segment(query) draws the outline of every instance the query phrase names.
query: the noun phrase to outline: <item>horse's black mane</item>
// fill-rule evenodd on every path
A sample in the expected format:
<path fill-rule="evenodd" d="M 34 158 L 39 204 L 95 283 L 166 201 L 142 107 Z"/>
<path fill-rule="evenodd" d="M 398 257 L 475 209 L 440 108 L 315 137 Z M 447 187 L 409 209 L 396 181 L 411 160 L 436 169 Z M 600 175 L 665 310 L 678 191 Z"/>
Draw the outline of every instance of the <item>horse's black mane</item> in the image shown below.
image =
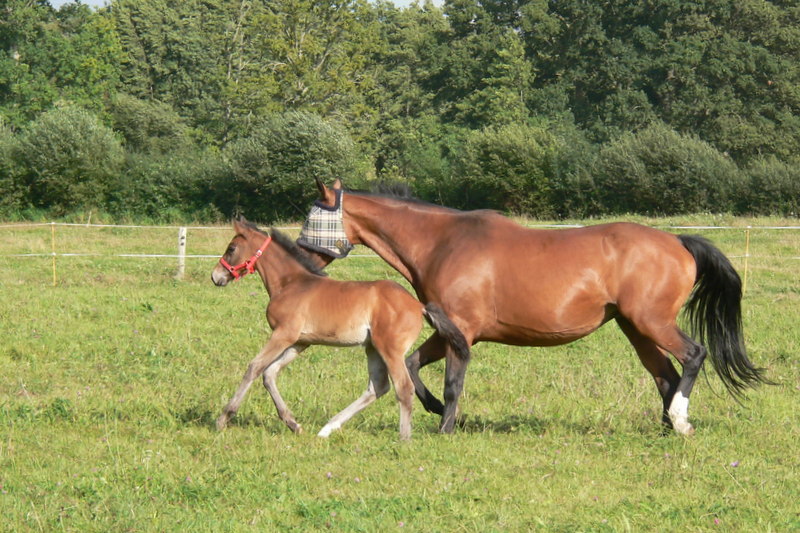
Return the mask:
<path fill-rule="evenodd" d="M 313 259 L 288 236 L 271 226 L 269 233 L 274 241 L 279 245 L 302 266 L 311 273 L 320 276 L 327 276 L 328 274 L 313 261 Z M 248 222 L 244 223 L 249 227 L 265 236 L 268 234 L 260 229 L 255 224 Z"/>
<path fill-rule="evenodd" d="M 412 194 L 410 186 L 404 183 L 379 182 L 371 187 L 370 190 L 344 188 L 345 192 L 374 197 L 381 198 L 404 201 L 410 203 L 423 206 L 438 207 L 446 209 L 451 209 L 414 197 Z"/>

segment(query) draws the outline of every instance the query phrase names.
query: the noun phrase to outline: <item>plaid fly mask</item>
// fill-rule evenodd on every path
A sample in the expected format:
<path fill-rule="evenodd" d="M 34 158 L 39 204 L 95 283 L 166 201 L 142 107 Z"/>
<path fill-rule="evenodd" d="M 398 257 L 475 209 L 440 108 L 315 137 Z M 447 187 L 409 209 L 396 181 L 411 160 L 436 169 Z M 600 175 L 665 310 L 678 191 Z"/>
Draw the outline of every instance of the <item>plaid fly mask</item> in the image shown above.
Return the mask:
<path fill-rule="evenodd" d="M 331 208 L 319 202 L 315 202 L 297 240 L 297 244 L 305 248 L 319 252 L 338 258 L 345 258 L 352 249 L 353 245 L 348 240 L 344 230 L 342 205 L 343 197 L 341 190 L 337 190 L 335 205 Z"/>

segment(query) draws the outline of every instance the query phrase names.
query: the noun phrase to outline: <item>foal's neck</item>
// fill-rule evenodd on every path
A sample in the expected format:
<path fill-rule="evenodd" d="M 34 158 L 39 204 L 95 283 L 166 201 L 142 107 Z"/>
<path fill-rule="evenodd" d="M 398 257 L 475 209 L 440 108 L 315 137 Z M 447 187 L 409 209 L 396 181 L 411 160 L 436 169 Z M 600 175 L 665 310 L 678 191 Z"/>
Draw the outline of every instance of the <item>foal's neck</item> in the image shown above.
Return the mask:
<path fill-rule="evenodd" d="M 270 297 L 279 293 L 287 287 L 298 280 L 316 276 L 310 272 L 302 265 L 274 239 L 272 241 L 256 264 L 256 268 Z M 252 244 L 254 250 L 258 248 L 259 239 L 265 239 L 265 235 L 258 234 L 249 240 Z"/>

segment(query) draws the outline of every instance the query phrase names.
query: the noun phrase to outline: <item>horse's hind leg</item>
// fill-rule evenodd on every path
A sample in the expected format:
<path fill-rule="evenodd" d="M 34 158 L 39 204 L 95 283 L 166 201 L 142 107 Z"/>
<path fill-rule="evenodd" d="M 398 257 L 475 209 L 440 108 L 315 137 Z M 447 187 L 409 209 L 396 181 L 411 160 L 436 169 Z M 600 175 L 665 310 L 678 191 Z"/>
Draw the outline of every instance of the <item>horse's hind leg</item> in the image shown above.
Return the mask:
<path fill-rule="evenodd" d="M 409 355 L 405 362 L 409 375 L 414 385 L 415 393 L 425 409 L 429 412 L 442 416 L 444 413 L 444 406 L 441 401 L 434 396 L 427 388 L 420 378 L 419 373 L 421 368 L 444 357 L 449 344 L 438 333 L 434 333 L 431 337 L 426 340 L 416 351 Z"/>
<path fill-rule="evenodd" d="M 466 371 L 470 359 L 463 359 L 457 356 L 453 349 L 448 344 L 446 347 L 446 363 L 445 374 L 444 397 L 445 403 L 439 430 L 440 433 L 452 433 L 455 426 L 458 410 L 458 402 L 463 390 Z"/>
<path fill-rule="evenodd" d="M 283 352 L 280 357 L 267 367 L 263 375 L 263 384 L 270 395 L 273 401 L 279 416 L 293 432 L 298 434 L 302 433 L 302 427 L 295 419 L 279 392 L 276 381 L 278 375 L 282 369 L 290 364 L 306 347 L 304 346 L 293 346 Z"/>
<path fill-rule="evenodd" d="M 693 433 L 694 429 L 688 421 L 688 415 L 689 397 L 697 377 L 707 354 L 706 348 L 694 341 L 684 333 L 679 331 L 683 341 L 683 350 L 673 353 L 683 365 L 683 374 L 679 383 L 678 388 L 668 410 L 668 414 L 672 422 L 673 428 L 679 433 L 686 435 Z"/>
<path fill-rule="evenodd" d="M 225 428 L 229 420 L 236 414 L 243 399 L 253 381 L 264 372 L 269 365 L 286 350 L 294 344 L 274 335 L 267 344 L 255 358 L 250 362 L 239 387 L 234 395 L 223 410 L 216 422 L 217 429 L 221 430 Z"/>
<path fill-rule="evenodd" d="M 377 351 L 369 344 L 367 350 L 369 380 L 367 390 L 355 401 L 343 410 L 337 414 L 322 428 L 318 434 L 321 437 L 328 437 L 333 431 L 337 430 L 347 421 L 365 408 L 388 391 L 390 387 L 386 366 Z"/>
<path fill-rule="evenodd" d="M 666 352 L 658 347 L 656 343 L 643 335 L 626 319 L 618 316 L 617 321 L 621 329 L 635 349 L 643 365 L 653 377 L 662 399 L 663 406 L 662 413 L 662 423 L 671 428 L 673 423 L 667 413 L 678 386 L 680 376 L 674 367 Z"/>
<path fill-rule="evenodd" d="M 648 322 L 635 324 L 636 330 L 643 336 L 650 339 L 662 349 L 672 354 L 683 365 L 683 373 L 672 396 L 667 409 L 667 415 L 675 431 L 680 434 L 687 435 L 693 433 L 694 429 L 688 421 L 688 414 L 689 398 L 698 374 L 707 354 L 706 349 L 683 332 L 674 324 L 665 328 L 662 324 L 651 328 Z M 651 323 L 660 324 L 656 320 Z"/>

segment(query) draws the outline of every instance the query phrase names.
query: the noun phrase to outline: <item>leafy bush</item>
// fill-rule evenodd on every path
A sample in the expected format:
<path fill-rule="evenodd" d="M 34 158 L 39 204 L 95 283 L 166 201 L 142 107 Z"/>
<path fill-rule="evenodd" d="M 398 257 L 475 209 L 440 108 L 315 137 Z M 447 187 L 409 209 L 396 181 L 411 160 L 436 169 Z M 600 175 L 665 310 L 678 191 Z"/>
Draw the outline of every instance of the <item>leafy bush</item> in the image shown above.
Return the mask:
<path fill-rule="evenodd" d="M 108 209 L 116 218 L 142 220 L 157 222 L 178 222 L 189 219 L 210 222 L 219 221 L 223 217 L 213 205 L 214 194 L 213 185 L 225 171 L 221 156 L 216 151 L 188 148 L 161 154 L 149 154 L 129 153 L 124 169 L 109 195 Z"/>
<path fill-rule="evenodd" d="M 310 204 L 316 196 L 315 177 L 327 182 L 340 177 L 352 188 L 363 182 L 363 163 L 355 145 L 345 130 L 316 115 L 302 112 L 289 112 L 268 117 L 255 127 L 250 135 L 229 145 L 224 152 L 230 163 L 230 175 L 217 184 L 217 204 L 225 214 L 230 215 L 240 212 L 253 219 L 265 222 L 301 218 L 306 215 Z"/>
<path fill-rule="evenodd" d="M 800 216 L 800 160 L 783 162 L 774 157 L 766 157 L 754 161 L 746 170 L 748 180 L 746 190 L 741 196 L 742 204 L 741 211 L 761 215 L 769 215 Z"/>
<path fill-rule="evenodd" d="M 633 212 L 660 215 L 699 212 L 730 212 L 734 210 L 736 195 L 741 189 L 742 175 L 734 162 L 708 144 L 693 137 L 679 134 L 662 124 L 657 123 L 639 132 L 622 136 L 601 148 L 595 168 L 596 174 L 597 192 L 604 209 L 613 213 Z"/>
<path fill-rule="evenodd" d="M 601 211 L 598 205 L 592 172 L 598 149 L 587 137 L 586 133 L 579 130 L 572 121 L 564 121 L 547 126 L 554 137 L 555 149 L 550 169 L 552 176 L 552 189 L 550 197 L 554 212 L 558 218 L 568 217 L 581 218 L 597 214 Z"/>
<path fill-rule="evenodd" d="M 12 132 L 0 123 L 0 215 L 7 218 L 24 207 L 25 199 L 25 195 L 24 191 L 20 186 L 17 179 L 17 169 L 13 159 L 13 155 L 16 151 L 17 140 Z"/>
<path fill-rule="evenodd" d="M 114 98 L 110 107 L 110 112 L 114 129 L 124 137 L 127 150 L 149 153 L 163 153 L 190 146 L 191 142 L 188 134 L 189 130 L 177 112 L 169 105 L 156 101 L 144 101 L 129 95 L 119 94 Z"/>
<path fill-rule="evenodd" d="M 111 130 L 100 123 L 96 117 L 85 110 L 73 107 L 54 109 L 43 114 L 22 133 L 14 150 L 14 158 L 19 168 L 22 182 L 27 188 L 27 201 L 35 207 L 47 209 L 57 215 L 80 209 L 104 207 L 110 183 L 117 177 L 124 160 L 124 153 L 120 143 Z"/>
<path fill-rule="evenodd" d="M 539 217 L 553 217 L 561 212 L 555 200 L 562 198 L 571 172 L 565 158 L 565 145 L 563 139 L 552 133 L 547 127 L 518 124 L 511 124 L 506 126 L 486 128 L 469 134 L 454 162 L 454 181 L 458 187 L 454 200 L 458 207 L 471 208 L 491 208 Z"/>

